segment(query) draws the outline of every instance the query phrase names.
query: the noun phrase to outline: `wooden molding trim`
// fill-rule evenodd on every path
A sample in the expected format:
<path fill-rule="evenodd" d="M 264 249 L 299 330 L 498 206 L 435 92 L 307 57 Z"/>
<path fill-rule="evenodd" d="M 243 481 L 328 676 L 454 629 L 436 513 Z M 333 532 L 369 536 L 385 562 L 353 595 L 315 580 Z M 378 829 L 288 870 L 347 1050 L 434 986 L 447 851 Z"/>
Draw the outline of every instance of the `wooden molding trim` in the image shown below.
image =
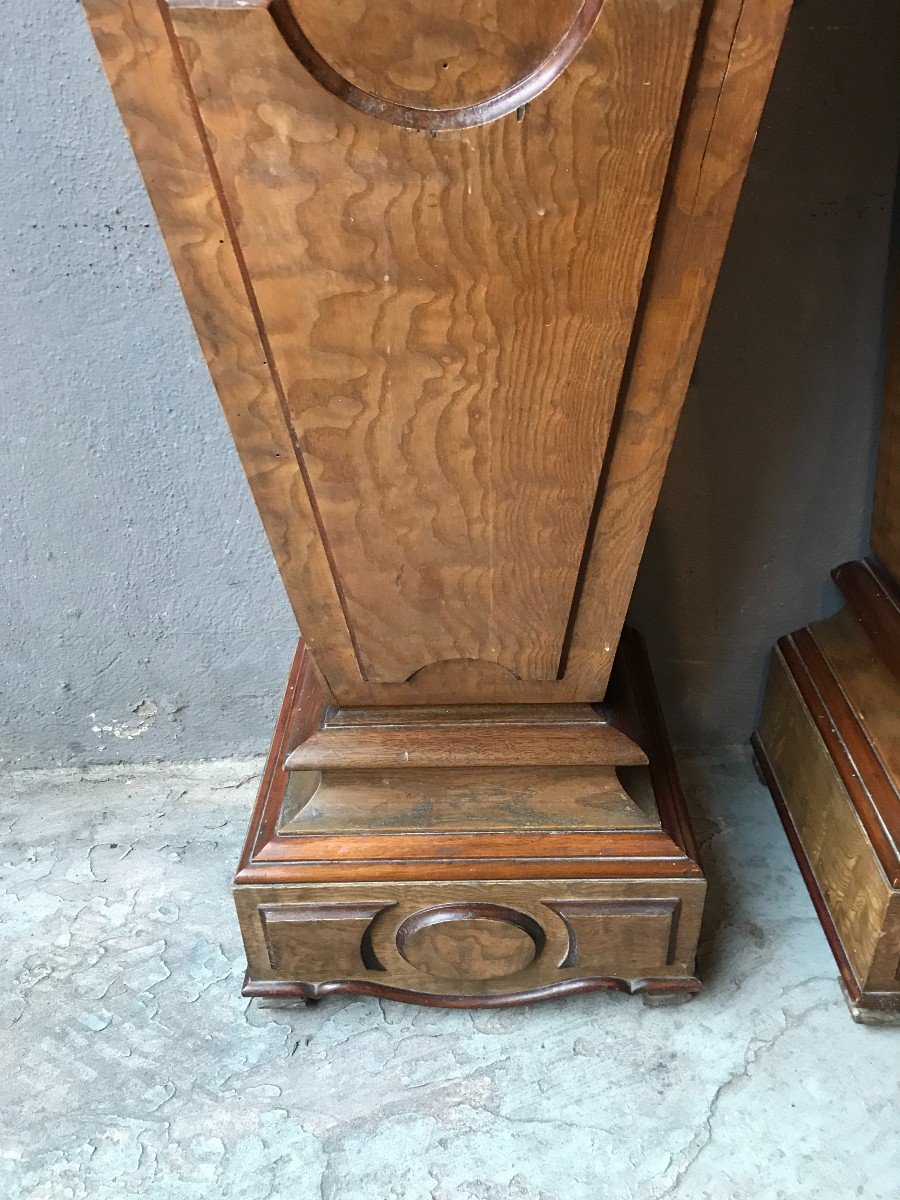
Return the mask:
<path fill-rule="evenodd" d="M 672 978 L 648 978 L 635 981 L 613 977 L 604 977 L 567 981 L 532 990 L 476 997 L 461 995 L 433 994 L 384 985 L 367 980 L 340 980 L 317 984 L 288 981 L 251 981 L 247 976 L 242 992 L 245 997 L 315 1000 L 338 994 L 358 994 L 428 1007 L 467 1009 L 480 1008 L 505 1008 L 562 998 L 596 991 L 614 991 L 650 997 L 691 996 L 703 988 L 700 980 L 692 975 Z"/>
<path fill-rule="evenodd" d="M 636 870 L 643 878 L 702 877 L 684 798 L 665 731 L 640 637 L 626 629 L 612 691 L 619 703 L 610 705 L 608 729 L 621 738 L 626 764 L 644 763 L 644 748 L 650 752 L 650 775 L 661 822 L 656 829 L 625 829 L 585 833 L 502 831 L 406 833 L 279 834 L 278 825 L 294 755 L 289 752 L 320 724 L 325 709 L 308 653 L 302 641 L 295 656 L 273 742 L 236 877 L 236 884 L 293 883 L 384 880 L 388 867 L 391 879 L 413 880 L 499 878 L 517 878 L 525 868 L 529 878 L 584 878 L 613 879 L 634 877 Z M 494 740 L 505 740 L 512 734 L 541 738 L 540 726 L 529 730 L 499 723 L 491 728 Z M 378 731 L 359 726 L 345 730 L 348 738 Z M 467 760 L 484 767 L 476 745 Z M 629 734 L 641 738 L 640 750 Z"/>
<path fill-rule="evenodd" d="M 651 916 L 662 917 L 668 920 L 669 928 L 666 956 L 666 964 L 674 963 L 677 943 L 681 903 L 680 899 L 624 898 L 607 898 L 592 900 L 576 899 L 548 902 L 547 906 L 558 915 L 566 927 L 569 937 L 568 953 L 561 966 L 575 966 L 579 956 L 579 942 L 576 925 L 573 919 L 579 916 L 619 915 L 627 913 L 636 916 Z"/>
<path fill-rule="evenodd" d="M 647 763 L 643 750 L 612 725 L 599 718 L 592 722 L 564 722 L 557 725 L 528 722 L 524 717 L 517 723 L 484 721 L 478 724 L 469 721 L 422 727 L 413 724 L 360 727 L 321 726 L 288 755 L 285 770 L 315 770 L 360 767 L 376 769 L 479 766 L 488 767 L 518 766 L 639 765 Z M 381 710 L 386 722 L 390 720 L 390 710 Z"/>
<path fill-rule="evenodd" d="M 313 999 L 344 991 L 447 1007 L 520 1004 L 598 990 L 683 997 L 699 989 L 693 963 L 706 885 L 699 867 L 674 837 L 691 844 L 681 792 L 664 800 L 652 789 L 670 785 L 668 767 L 627 766 L 618 781 L 613 768 L 518 768 L 487 770 L 462 771 L 483 783 L 446 785 L 443 776 L 460 774 L 457 767 L 343 772 L 289 772 L 283 767 L 285 751 L 324 716 L 340 723 L 341 711 L 323 709 L 304 647 L 299 647 L 245 851 L 235 882 L 235 898 L 249 960 L 245 995 Z M 640 640 L 628 634 L 614 691 L 622 691 L 617 716 L 640 731 L 648 748 L 665 742 L 654 707 L 641 692 L 646 686 Z M 584 777 L 593 807 L 568 824 L 574 793 L 556 790 L 555 770 Z M 391 714 L 344 710 L 345 733 L 362 735 L 390 727 Z M 454 717 L 451 706 L 415 715 L 396 710 L 401 727 L 444 723 Z M 473 811 L 447 823 L 441 816 L 441 787 L 459 788 L 459 804 Z M 492 711 L 498 740 L 520 728 L 507 713 Z M 291 814 L 295 805 L 313 810 L 305 825 Z M 550 719 L 583 715 L 559 708 Z M 534 715 L 533 736 L 541 737 L 541 721 Z M 507 821 L 510 804 L 518 815 L 516 825 Z M 297 711 L 306 699 L 312 715 Z M 610 719 L 599 705 L 595 718 Z"/>
<path fill-rule="evenodd" d="M 610 702 L 607 706 L 611 720 L 643 750 L 646 755 L 663 828 L 689 859 L 699 864 L 698 847 L 689 816 L 659 698 L 643 639 L 634 628 L 624 627 L 611 681 Z"/>

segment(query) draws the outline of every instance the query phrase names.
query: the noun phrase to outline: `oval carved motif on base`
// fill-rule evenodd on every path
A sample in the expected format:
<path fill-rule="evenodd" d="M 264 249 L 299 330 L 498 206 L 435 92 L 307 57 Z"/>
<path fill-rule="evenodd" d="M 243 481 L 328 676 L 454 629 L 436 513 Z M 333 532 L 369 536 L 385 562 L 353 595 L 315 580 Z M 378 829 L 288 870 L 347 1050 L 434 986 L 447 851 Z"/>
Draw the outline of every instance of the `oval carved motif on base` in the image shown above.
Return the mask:
<path fill-rule="evenodd" d="M 397 946 L 402 957 L 418 970 L 446 979 L 483 980 L 499 978 L 515 974 L 529 966 L 543 949 L 545 936 L 539 924 L 526 914 L 504 906 L 487 904 L 451 904 L 420 910 L 404 920 L 397 931 Z"/>

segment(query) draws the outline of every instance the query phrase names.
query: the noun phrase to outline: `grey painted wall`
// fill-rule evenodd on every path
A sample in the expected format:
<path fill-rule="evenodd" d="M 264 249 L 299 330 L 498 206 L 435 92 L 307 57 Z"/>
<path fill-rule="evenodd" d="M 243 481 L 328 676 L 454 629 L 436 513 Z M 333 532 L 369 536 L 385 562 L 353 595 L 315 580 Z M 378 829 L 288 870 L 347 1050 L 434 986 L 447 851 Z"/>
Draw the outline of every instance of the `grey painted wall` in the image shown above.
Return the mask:
<path fill-rule="evenodd" d="M 242 753 L 264 749 L 296 634 L 258 519 L 79 5 L 7 0 L 0 54 L 9 102 L 3 141 L 7 162 L 0 174 L 0 236 L 4 278 L 0 356 L 7 434 L 0 446 L 0 643 L 4 698 L 0 714 L 0 757 L 25 764 Z"/>
<path fill-rule="evenodd" d="M 0 54 L 4 123 L 0 202 L 0 253 L 3 273 L 0 369 L 6 434 L 0 443 L 0 761 L 25 765 L 241 754 L 265 749 L 296 634 L 263 536 L 79 7 L 7 0 Z M 651 643 L 674 730 L 685 744 L 722 744 L 744 738 L 752 724 L 767 648 L 776 635 L 833 607 L 827 569 L 862 550 L 874 438 L 882 292 L 900 112 L 894 80 L 900 12 L 895 0 L 798 0 L 633 607 Z"/>

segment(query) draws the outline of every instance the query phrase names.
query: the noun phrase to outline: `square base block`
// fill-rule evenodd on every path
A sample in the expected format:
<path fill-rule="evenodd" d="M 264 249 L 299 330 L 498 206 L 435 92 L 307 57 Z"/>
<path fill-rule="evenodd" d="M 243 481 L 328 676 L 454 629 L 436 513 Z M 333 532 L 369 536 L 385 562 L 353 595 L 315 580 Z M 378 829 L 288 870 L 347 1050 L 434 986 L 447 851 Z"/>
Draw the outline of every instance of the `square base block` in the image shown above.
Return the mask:
<path fill-rule="evenodd" d="M 694 965 L 706 886 L 642 646 L 635 634 L 625 633 L 607 703 L 600 705 L 407 711 L 322 709 L 304 647 L 299 647 L 234 887 L 248 962 L 244 995 L 315 1000 L 339 992 L 355 992 L 416 1003 L 449 1007 L 502 1006 L 608 988 L 673 999 L 699 990 Z"/>

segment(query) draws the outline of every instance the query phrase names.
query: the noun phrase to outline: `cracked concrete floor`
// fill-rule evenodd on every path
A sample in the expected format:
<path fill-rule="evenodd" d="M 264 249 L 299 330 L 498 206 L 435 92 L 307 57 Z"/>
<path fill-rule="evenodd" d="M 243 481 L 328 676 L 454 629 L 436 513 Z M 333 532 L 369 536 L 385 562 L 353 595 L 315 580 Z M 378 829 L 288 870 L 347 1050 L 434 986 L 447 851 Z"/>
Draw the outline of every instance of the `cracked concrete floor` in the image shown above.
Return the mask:
<path fill-rule="evenodd" d="M 134 1196 L 161 1200 L 388 1200 L 653 1200 L 659 1198 L 900 1198 L 897 1127 L 900 1031 L 855 1026 L 838 991 L 835 967 L 771 805 L 745 757 L 688 763 L 682 773 L 711 878 L 708 928 L 700 966 L 708 990 L 682 1008 L 649 1010 L 635 998 L 601 994 L 506 1011 L 443 1012 L 355 998 L 329 1000 L 314 1008 L 266 1007 L 239 997 L 244 962 L 228 889 L 261 764 L 253 761 L 13 774 L 0 777 L 3 819 L 0 912 L 6 980 L 0 1001 L 3 1072 L 1 1200 L 123 1200 Z"/>

